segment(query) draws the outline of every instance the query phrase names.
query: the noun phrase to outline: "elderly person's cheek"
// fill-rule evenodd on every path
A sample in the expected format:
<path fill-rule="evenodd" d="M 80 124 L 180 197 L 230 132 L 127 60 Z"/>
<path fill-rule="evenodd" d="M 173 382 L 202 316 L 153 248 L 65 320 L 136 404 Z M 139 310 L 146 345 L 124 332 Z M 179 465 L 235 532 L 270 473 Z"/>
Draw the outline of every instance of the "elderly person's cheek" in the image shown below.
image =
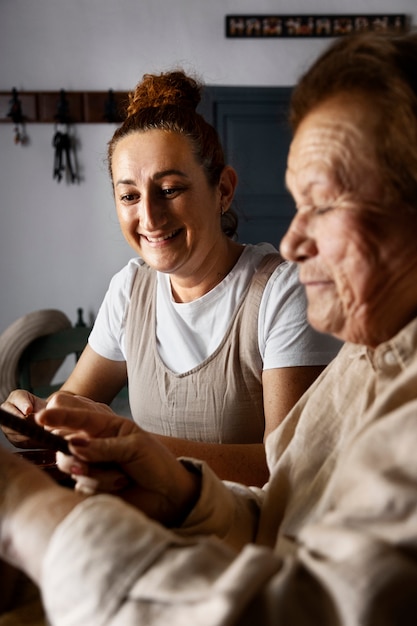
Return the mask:
<path fill-rule="evenodd" d="M 335 321 L 334 328 L 338 327 L 337 331 L 339 336 L 342 340 L 357 343 L 367 343 L 368 333 L 368 328 L 372 320 L 372 315 L 373 306 L 378 298 L 378 292 L 383 286 L 379 284 L 377 268 L 374 262 L 375 258 L 369 259 L 369 251 L 363 245 L 355 243 L 355 235 L 353 232 L 353 239 L 344 251 L 344 261 L 334 267 L 335 288 L 337 304 L 334 311 Z M 338 318 L 339 324 L 335 323 Z"/>

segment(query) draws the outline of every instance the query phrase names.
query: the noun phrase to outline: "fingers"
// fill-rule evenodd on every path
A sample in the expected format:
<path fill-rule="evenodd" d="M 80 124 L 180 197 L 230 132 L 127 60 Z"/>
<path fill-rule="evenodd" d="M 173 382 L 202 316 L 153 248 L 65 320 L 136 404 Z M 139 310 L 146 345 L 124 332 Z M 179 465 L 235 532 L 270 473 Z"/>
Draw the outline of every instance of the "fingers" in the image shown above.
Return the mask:
<path fill-rule="evenodd" d="M 40 410 L 46 406 L 46 401 L 36 396 L 25 390 L 17 389 L 10 393 L 7 399 L 1 406 L 4 409 L 20 417 L 25 417 L 35 412 Z"/>
<path fill-rule="evenodd" d="M 172 453 L 154 437 L 138 428 L 130 420 L 126 420 L 133 429 L 129 434 L 89 439 L 76 434 L 68 439 L 70 450 L 73 456 L 58 455 L 58 467 L 71 475 L 76 484 L 76 490 L 85 495 L 101 492 L 113 493 L 145 512 L 149 516 L 160 521 L 172 523 L 179 518 L 179 513 L 188 506 L 190 492 L 194 500 L 199 488 L 196 478 L 190 479 L 191 474 L 175 457 Z M 78 423 L 84 425 L 82 415 Z"/>
<path fill-rule="evenodd" d="M 115 433 L 121 432 L 119 422 L 126 419 L 118 416 L 105 404 L 64 391 L 60 391 L 53 394 L 48 400 L 45 411 L 38 413 L 35 418 L 38 423 L 46 428 L 66 438 L 69 434 L 80 431 L 94 437 L 111 436 Z"/>
<path fill-rule="evenodd" d="M 39 410 L 46 405 L 46 401 L 37 397 L 25 390 L 18 389 L 11 392 L 5 402 L 0 406 L 6 411 L 23 419 L 33 419 L 34 411 Z M 13 429 L 3 426 L 2 429 L 5 435 L 11 443 L 20 448 L 30 448 L 37 447 L 36 443 L 25 435 L 16 433 Z"/>
<path fill-rule="evenodd" d="M 99 411 L 84 407 L 89 404 L 81 402 L 77 405 L 85 408 L 75 408 L 67 402 L 68 398 L 61 397 L 54 400 L 53 404 L 61 404 L 61 408 L 50 408 L 50 402 L 47 409 L 36 415 L 36 421 L 55 432 L 66 433 L 70 446 L 71 456 L 58 453 L 57 458 L 58 469 L 71 476 L 78 486 L 77 490 L 86 493 L 107 492 L 114 493 L 119 491 L 131 483 L 133 477 L 128 478 L 129 472 L 125 472 L 123 465 L 127 467 L 132 460 L 136 461 L 139 447 L 138 438 L 142 431 L 134 422 L 106 410 Z M 115 467 L 120 464 L 119 468 Z"/>
<path fill-rule="evenodd" d="M 47 408 L 84 408 L 92 410 L 90 411 L 102 412 L 106 412 L 112 415 L 115 415 L 111 408 L 107 404 L 96 402 L 94 400 L 65 391 L 58 391 L 50 396 L 47 403 Z"/>
<path fill-rule="evenodd" d="M 73 455 L 67 455 L 57 451 L 56 456 L 56 460 L 57 466 L 59 470 L 69 475 L 75 474 L 80 475 L 88 475 L 89 471 L 89 467 L 87 462 L 84 462 L 80 459 Z"/>
<path fill-rule="evenodd" d="M 122 437 L 91 439 L 82 438 L 78 435 L 69 439 L 69 446 L 73 456 L 69 457 L 58 453 L 57 457 L 58 467 L 63 471 L 71 475 L 77 483 L 85 484 L 81 477 L 93 478 L 98 482 L 94 488 L 97 491 L 115 492 L 120 490 L 132 483 L 138 485 L 148 482 L 150 465 L 146 458 L 148 447 L 146 443 L 147 437 L 137 433 Z"/>
<path fill-rule="evenodd" d="M 68 439 L 71 456 L 58 452 L 56 457 L 58 468 L 63 472 L 71 476 L 74 481 L 86 492 L 89 490 L 107 492 L 116 492 L 133 483 L 137 484 L 141 482 L 144 474 L 140 459 L 144 456 L 141 447 L 148 448 L 141 434 L 137 433 L 121 437 L 102 438 L 90 439 L 86 436 L 81 436 L 79 432 Z M 95 483 L 83 480 L 87 477 L 94 479 Z"/>
<path fill-rule="evenodd" d="M 89 463 L 82 461 L 79 457 L 65 455 L 61 453 L 57 453 L 57 464 L 60 470 L 67 474 L 75 481 L 75 489 L 85 495 L 90 495 L 101 492 L 110 493 L 116 493 L 133 484 L 133 481 L 125 474 L 121 470 L 115 463 L 107 463 L 103 462 Z M 103 458 L 96 452 L 92 456 Z"/>
<path fill-rule="evenodd" d="M 135 462 L 142 456 L 141 449 L 143 446 L 143 441 L 140 433 L 136 432 L 129 435 L 111 437 L 90 439 L 77 436 L 69 438 L 70 449 L 79 460 L 88 463 L 99 463 L 103 464 L 116 463 L 120 465 L 126 465 L 130 463 Z"/>
<path fill-rule="evenodd" d="M 72 477 L 75 482 L 75 489 L 85 495 L 91 495 L 99 493 L 108 493 L 117 494 L 132 484 L 131 480 L 121 472 L 115 469 L 104 472 L 96 471 L 91 475 L 72 475 Z"/>
<path fill-rule="evenodd" d="M 80 493 L 87 496 L 96 495 L 99 491 L 99 481 L 91 477 L 85 476 L 71 476 L 75 482 L 74 489 Z"/>
<path fill-rule="evenodd" d="M 119 435 L 123 435 L 140 430 L 138 426 L 131 420 L 121 417 L 106 409 L 98 410 L 96 406 L 93 410 L 84 403 L 80 404 L 76 407 L 72 406 L 63 406 L 60 408 L 52 408 L 48 402 L 48 408 L 36 415 L 36 420 L 39 424 L 53 428 L 63 428 L 72 431 L 81 431 L 92 437 L 115 437 Z"/>
<path fill-rule="evenodd" d="M 58 408 L 50 408 L 50 403 L 46 410 L 40 412 L 36 417 L 37 422 L 42 425 L 46 425 L 52 428 L 67 428 L 72 431 L 82 431 L 92 436 L 99 436 L 103 429 L 110 426 L 107 414 L 103 414 L 86 408 L 79 408 L 71 406 L 66 406 L 65 405 Z"/>

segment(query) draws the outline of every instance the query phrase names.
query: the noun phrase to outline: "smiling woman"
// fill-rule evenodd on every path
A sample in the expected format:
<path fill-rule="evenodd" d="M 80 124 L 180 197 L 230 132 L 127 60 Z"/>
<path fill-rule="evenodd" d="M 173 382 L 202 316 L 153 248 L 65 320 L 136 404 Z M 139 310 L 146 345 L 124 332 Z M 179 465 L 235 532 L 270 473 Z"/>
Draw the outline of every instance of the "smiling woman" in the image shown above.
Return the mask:
<path fill-rule="evenodd" d="M 108 145 L 109 169 L 113 184 L 115 203 L 122 232 L 137 256 L 112 279 L 85 350 L 63 389 L 65 396 L 53 398 L 55 407 L 61 403 L 83 404 L 77 395 L 108 404 L 128 379 L 130 408 L 134 420 L 165 443 L 176 456 L 192 456 L 205 459 L 221 477 L 261 486 L 268 477 L 263 442 L 339 349 L 339 343 L 312 330 L 306 319 L 305 295 L 299 283 L 295 264 L 284 262 L 272 244 L 245 245 L 234 238 L 238 219 L 231 208 L 237 183 L 236 171 L 225 163 L 223 150 L 215 129 L 196 112 L 202 87 L 195 79 L 179 71 L 156 75 L 145 75 L 131 96 L 126 118 Z M 33 409 L 33 400 L 20 390 L 11 394 L 6 408 L 25 415 Z"/>
<path fill-rule="evenodd" d="M 173 294 L 176 302 L 187 302 L 200 297 L 206 293 L 227 274 L 240 255 L 242 246 L 225 237 L 219 227 L 220 217 L 230 205 L 236 184 L 236 173 L 231 167 L 225 166 L 215 187 L 209 184 L 204 170 L 196 160 L 186 136 L 158 129 L 145 132 L 130 134 L 118 141 L 112 156 L 112 174 L 114 182 L 116 207 L 123 234 L 129 243 L 150 266 L 159 271 L 170 274 Z M 212 250 L 219 248 L 219 254 L 213 255 Z"/>

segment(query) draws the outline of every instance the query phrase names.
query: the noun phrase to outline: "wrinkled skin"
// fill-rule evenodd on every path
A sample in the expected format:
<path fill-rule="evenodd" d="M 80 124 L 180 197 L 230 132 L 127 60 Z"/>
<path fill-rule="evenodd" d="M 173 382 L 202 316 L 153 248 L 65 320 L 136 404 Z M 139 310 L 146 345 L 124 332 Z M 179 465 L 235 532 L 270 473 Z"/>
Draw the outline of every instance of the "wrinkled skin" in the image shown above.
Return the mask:
<path fill-rule="evenodd" d="M 300 280 L 305 285 L 308 301 L 308 317 L 311 324 L 320 331 L 333 334 L 343 340 L 375 347 L 395 334 L 417 314 L 417 250 L 415 240 L 417 216 L 403 206 L 385 206 L 384 181 L 379 178 L 375 150 L 376 122 L 373 108 L 358 96 L 342 94 L 324 102 L 306 116 L 298 128 L 290 149 L 286 177 L 287 185 L 296 202 L 297 212 L 281 244 L 282 256 L 299 263 Z"/>
<path fill-rule="evenodd" d="M 199 478 L 190 474 L 171 452 L 154 437 L 142 429 L 131 420 L 117 416 L 108 406 L 82 397 L 57 392 L 48 403 L 48 408 L 36 415 L 37 421 L 54 432 L 68 437 L 72 456 L 57 453 L 58 465 L 63 472 L 70 474 L 75 481 L 75 489 L 85 495 L 103 492 L 116 494 L 143 511 L 149 516 L 168 525 L 173 525 L 188 509 L 198 491 Z"/>

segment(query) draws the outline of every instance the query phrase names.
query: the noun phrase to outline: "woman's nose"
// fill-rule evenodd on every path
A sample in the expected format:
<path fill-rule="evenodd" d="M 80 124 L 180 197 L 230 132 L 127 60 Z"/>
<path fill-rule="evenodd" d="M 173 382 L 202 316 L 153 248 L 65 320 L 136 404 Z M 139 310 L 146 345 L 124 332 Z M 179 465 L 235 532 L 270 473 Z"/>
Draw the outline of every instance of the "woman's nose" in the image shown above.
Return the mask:
<path fill-rule="evenodd" d="M 290 261 L 301 262 L 317 254 L 317 248 L 314 238 L 308 234 L 307 219 L 304 215 L 297 214 L 293 219 L 286 233 L 281 241 L 280 247 L 280 251 L 283 257 Z"/>
<path fill-rule="evenodd" d="M 164 220 L 164 211 L 159 202 L 152 198 L 148 196 L 142 196 L 139 207 L 139 217 L 142 228 L 149 230 L 153 230 L 159 227 Z"/>

